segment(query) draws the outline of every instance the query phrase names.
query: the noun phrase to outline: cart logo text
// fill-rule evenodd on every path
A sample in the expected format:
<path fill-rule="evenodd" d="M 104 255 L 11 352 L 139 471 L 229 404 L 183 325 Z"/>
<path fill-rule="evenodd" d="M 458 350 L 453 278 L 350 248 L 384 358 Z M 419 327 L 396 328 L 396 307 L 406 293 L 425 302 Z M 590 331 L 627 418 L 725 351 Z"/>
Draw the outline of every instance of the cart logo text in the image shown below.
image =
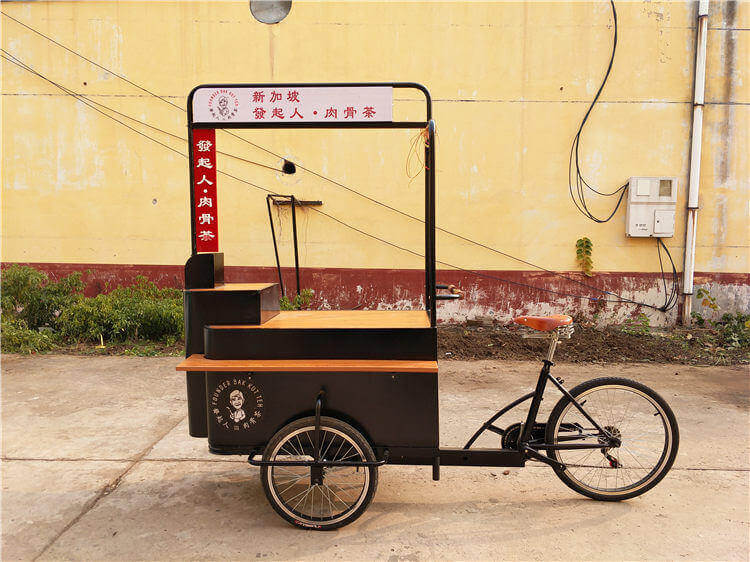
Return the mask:
<path fill-rule="evenodd" d="M 227 89 L 220 89 L 212 92 L 208 100 L 208 108 L 210 113 L 216 120 L 223 121 L 231 119 L 236 116 L 239 108 L 239 100 L 235 93 Z"/>
<path fill-rule="evenodd" d="M 233 431 L 249 430 L 261 420 L 264 404 L 262 392 L 258 386 L 251 377 L 227 379 L 218 384 L 211 396 L 211 410 L 218 424 L 228 430 Z"/>

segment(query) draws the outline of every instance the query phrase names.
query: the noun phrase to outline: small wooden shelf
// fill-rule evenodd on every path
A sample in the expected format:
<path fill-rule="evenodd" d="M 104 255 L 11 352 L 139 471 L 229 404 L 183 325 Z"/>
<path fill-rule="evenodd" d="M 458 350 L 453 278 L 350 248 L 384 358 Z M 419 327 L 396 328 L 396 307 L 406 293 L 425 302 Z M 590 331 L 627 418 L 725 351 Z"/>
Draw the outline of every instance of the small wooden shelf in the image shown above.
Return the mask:
<path fill-rule="evenodd" d="M 218 284 L 212 288 L 204 288 L 186 289 L 187 292 L 198 292 L 221 291 L 262 291 L 272 287 L 276 284 L 273 283 L 227 283 L 223 284 Z"/>
<path fill-rule="evenodd" d="M 257 329 L 379 329 L 430 328 L 430 321 L 426 311 L 421 310 L 411 311 L 391 311 L 375 310 L 371 311 L 349 310 L 341 310 L 321 311 L 282 311 L 277 315 L 260 325 L 212 325 L 211 329 L 235 329 L 240 328 Z"/>
<path fill-rule="evenodd" d="M 207 372 L 357 372 L 420 373 L 438 373 L 437 361 L 381 360 L 338 360 L 334 359 L 314 360 L 301 359 L 287 360 L 208 360 L 201 354 L 192 354 L 175 367 L 177 371 Z"/>

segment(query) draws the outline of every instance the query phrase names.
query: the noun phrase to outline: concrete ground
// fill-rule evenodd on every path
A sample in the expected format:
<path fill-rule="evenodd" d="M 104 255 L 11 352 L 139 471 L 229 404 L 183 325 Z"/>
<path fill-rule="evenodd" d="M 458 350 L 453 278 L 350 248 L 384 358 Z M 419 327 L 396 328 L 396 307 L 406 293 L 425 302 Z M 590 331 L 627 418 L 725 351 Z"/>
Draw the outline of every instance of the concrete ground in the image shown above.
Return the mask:
<path fill-rule="evenodd" d="M 208 455 L 205 441 L 187 435 L 184 377 L 173 370 L 178 358 L 73 357 L 69 356 L 5 357 L 2 364 L 2 556 L 3 560 L 56 559 L 293 559 L 297 560 L 364 559 L 410 560 L 457 559 L 749 559 L 750 379 L 747 367 L 711 368 L 664 365 L 558 365 L 556 371 L 570 385 L 599 375 L 614 374 L 635 378 L 655 388 L 670 402 L 680 422 L 681 448 L 674 470 L 655 488 L 639 498 L 619 503 L 597 502 L 580 497 L 563 485 L 550 469 L 532 464 L 522 469 L 443 468 L 441 482 L 432 482 L 428 467 L 394 467 L 381 468 L 379 489 L 370 508 L 356 523 L 336 531 L 324 533 L 295 530 L 278 517 L 265 500 L 257 472 L 242 459 Z M 458 446 L 501 404 L 531 389 L 538 365 L 528 362 L 441 362 L 441 444 Z M 557 400 L 550 392 L 547 411 Z"/>

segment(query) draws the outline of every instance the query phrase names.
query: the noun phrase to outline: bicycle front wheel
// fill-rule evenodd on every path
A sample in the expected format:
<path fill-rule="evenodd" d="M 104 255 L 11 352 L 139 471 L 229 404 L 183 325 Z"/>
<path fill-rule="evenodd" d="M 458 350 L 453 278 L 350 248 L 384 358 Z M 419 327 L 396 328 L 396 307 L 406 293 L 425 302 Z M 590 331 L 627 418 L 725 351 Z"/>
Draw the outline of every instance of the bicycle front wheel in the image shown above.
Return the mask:
<path fill-rule="evenodd" d="M 575 387 L 570 392 L 576 401 L 601 428 L 620 441 L 620 447 L 607 447 L 608 441 L 568 398 L 564 397 L 556 404 L 547 422 L 546 443 L 562 446 L 600 442 L 602 448 L 548 450 L 548 456 L 564 466 L 554 467 L 556 473 L 567 486 L 579 493 L 597 500 L 618 501 L 638 496 L 655 486 L 670 470 L 678 451 L 679 435 L 676 418 L 665 400 L 649 387 L 628 379 L 607 377 L 590 380 Z"/>

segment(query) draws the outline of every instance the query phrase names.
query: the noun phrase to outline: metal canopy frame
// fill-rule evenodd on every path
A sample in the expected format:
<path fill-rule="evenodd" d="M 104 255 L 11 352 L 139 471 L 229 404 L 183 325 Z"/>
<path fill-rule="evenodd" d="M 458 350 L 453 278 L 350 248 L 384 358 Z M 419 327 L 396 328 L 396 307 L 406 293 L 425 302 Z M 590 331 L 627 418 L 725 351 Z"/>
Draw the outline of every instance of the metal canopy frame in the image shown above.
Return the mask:
<path fill-rule="evenodd" d="M 190 162 L 190 195 L 192 256 L 197 253 L 195 230 L 195 214 L 193 184 L 193 129 L 426 129 L 428 137 L 425 147 L 425 277 L 425 302 L 432 328 L 436 326 L 437 316 L 435 237 L 435 123 L 432 118 L 432 104 L 429 92 L 423 85 L 411 82 L 360 82 L 356 83 L 281 83 L 205 84 L 195 87 L 187 97 L 189 158 Z M 192 101 L 197 90 L 204 88 L 273 88 L 316 87 L 321 88 L 332 87 L 378 87 L 376 86 L 418 90 L 425 96 L 425 121 L 330 122 L 268 122 L 210 123 L 193 121 Z"/>

